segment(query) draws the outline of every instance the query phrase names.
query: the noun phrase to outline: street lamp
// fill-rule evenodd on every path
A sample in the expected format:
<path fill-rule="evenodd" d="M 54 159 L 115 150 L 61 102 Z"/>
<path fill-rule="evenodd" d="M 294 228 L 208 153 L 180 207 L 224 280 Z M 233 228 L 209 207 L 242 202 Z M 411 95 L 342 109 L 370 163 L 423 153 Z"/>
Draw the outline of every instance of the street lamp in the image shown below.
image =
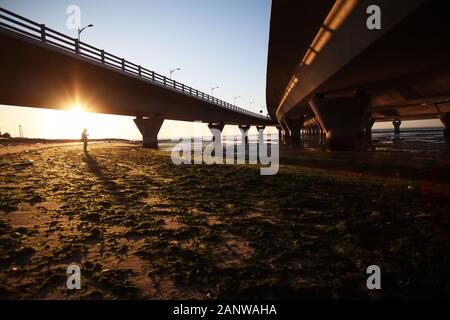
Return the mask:
<path fill-rule="evenodd" d="M 256 101 L 252 101 L 251 103 L 250 101 L 249 108 L 251 108 L 251 107 L 255 102 Z"/>
<path fill-rule="evenodd" d="M 219 86 L 218 86 L 211 88 L 211 96 L 213 96 L 213 92 L 214 90 L 219 88 Z"/>
<path fill-rule="evenodd" d="M 234 97 L 234 105 L 236 105 L 236 100 L 239 98 L 241 98 L 241 96 L 238 96 Z"/>
<path fill-rule="evenodd" d="M 172 79 L 172 74 L 177 71 L 182 70 L 179 68 L 175 68 L 177 69 L 170 69 L 170 79 Z"/>
<path fill-rule="evenodd" d="M 80 37 L 82 32 L 87 28 L 95 26 L 92 24 L 90 24 L 80 29 L 79 27 L 78 30 L 78 41 L 82 42 L 81 41 L 81 38 Z"/>

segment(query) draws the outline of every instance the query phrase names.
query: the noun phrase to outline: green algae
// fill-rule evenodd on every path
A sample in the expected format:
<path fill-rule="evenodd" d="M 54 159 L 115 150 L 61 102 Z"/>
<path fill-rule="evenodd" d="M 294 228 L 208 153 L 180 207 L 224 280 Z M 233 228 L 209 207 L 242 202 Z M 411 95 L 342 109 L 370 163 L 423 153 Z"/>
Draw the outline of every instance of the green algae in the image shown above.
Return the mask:
<path fill-rule="evenodd" d="M 308 167 L 298 164 L 282 165 L 277 176 L 260 176 L 258 166 L 195 165 L 189 166 L 174 166 L 168 154 L 160 151 L 143 149 L 130 145 L 97 144 L 92 146 L 90 157 L 85 157 L 75 145 L 0 157 L 0 265 L 0 297 L 5 298 L 128 299 L 139 298 L 408 298 L 449 296 L 450 292 L 447 272 L 450 268 L 449 211 L 448 200 L 425 192 L 421 181 L 400 178 L 390 179 Z M 34 226 L 18 227 L 11 217 L 24 202 L 51 220 Z M 379 264 L 383 272 L 383 290 L 378 292 L 367 291 L 365 268 L 373 264 Z M 83 288 L 79 292 L 65 289 L 66 267 L 72 261 L 81 267 Z M 54 201 L 60 205 L 48 208 L 40 206 Z M 153 287 L 142 285 L 147 279 Z"/>

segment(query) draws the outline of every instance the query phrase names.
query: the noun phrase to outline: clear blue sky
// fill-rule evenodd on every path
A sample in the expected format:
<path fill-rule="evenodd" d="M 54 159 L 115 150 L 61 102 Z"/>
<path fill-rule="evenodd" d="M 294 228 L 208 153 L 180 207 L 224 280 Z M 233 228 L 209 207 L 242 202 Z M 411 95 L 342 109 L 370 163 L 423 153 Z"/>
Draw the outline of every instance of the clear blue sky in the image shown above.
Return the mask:
<path fill-rule="evenodd" d="M 165 75 L 169 75 L 169 69 L 178 67 L 182 69 L 173 74 L 173 78 L 205 92 L 209 93 L 211 87 L 220 86 L 213 93 L 219 98 L 232 102 L 234 96 L 242 96 L 237 102 L 240 106 L 258 113 L 262 106 L 265 113 L 265 85 L 270 6 L 270 0 L 126 0 L 80 0 L 0 0 L 0 6 L 67 34 L 76 37 L 76 30 L 69 30 L 66 25 L 67 16 L 66 10 L 69 5 L 78 5 L 81 9 L 81 25 L 93 23 L 94 27 L 83 32 L 83 41 L 156 71 Z M 23 124 L 27 122 L 27 115 L 39 116 L 43 111 L 25 109 L 0 107 L 0 125 L 11 127 L 14 134 L 19 123 L 22 122 L 27 136 L 39 136 L 44 131 L 33 124 Z M 127 138 L 139 138 L 139 133 L 130 119 L 125 119 L 120 124 L 131 123 L 115 135 Z M 170 126 L 166 124 L 161 130 L 160 135 L 169 136 Z M 251 101 L 255 101 L 252 108 L 248 108 Z"/>

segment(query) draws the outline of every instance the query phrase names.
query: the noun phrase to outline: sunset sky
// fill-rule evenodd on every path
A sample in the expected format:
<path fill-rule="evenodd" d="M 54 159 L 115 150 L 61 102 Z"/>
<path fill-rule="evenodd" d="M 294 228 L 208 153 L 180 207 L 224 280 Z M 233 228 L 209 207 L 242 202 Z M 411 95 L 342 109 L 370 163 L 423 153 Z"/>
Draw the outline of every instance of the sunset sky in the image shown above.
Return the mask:
<path fill-rule="evenodd" d="M 214 92 L 214 96 L 232 103 L 234 96 L 242 96 L 237 101 L 237 105 L 255 112 L 263 109 L 265 114 L 265 87 L 270 8 L 270 0 L 185 1 L 181 0 L 122 1 L 118 0 L 75 1 L 57 0 L 0 0 L 0 6 L 76 38 L 76 30 L 67 29 L 66 21 L 69 16 L 65 11 L 69 5 L 78 5 L 81 9 L 81 26 L 93 23 L 94 27 L 84 31 L 82 35 L 83 41 L 167 76 L 170 69 L 182 68 L 172 75 L 176 80 L 208 93 L 212 87 L 220 86 Z M 0 130 L 9 132 L 14 136 L 18 135 L 18 126 L 22 124 L 25 137 L 62 138 L 79 138 L 82 128 L 87 127 L 91 138 L 103 138 L 107 137 L 137 139 L 141 137 L 131 118 L 122 116 L 87 114 L 79 110 L 66 111 L 4 106 L 0 105 Z M 184 122 L 165 121 L 159 135 L 160 139 L 192 132 L 193 124 Z M 441 126 L 438 120 L 406 123 L 402 126 Z M 237 128 L 228 126 L 225 130 L 225 134 L 237 132 Z M 374 128 L 391 127 L 390 123 L 376 124 Z"/>

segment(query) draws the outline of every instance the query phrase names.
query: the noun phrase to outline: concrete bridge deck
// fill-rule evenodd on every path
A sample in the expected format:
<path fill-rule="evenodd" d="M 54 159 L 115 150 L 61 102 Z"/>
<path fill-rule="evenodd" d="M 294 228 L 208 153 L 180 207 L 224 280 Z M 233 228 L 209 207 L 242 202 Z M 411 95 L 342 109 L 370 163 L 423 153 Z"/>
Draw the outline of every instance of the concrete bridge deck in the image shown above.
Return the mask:
<path fill-rule="evenodd" d="M 288 134 L 296 136 L 305 125 L 315 126 L 326 134 L 329 141 L 354 138 L 377 121 L 411 120 L 440 118 L 447 130 L 450 107 L 450 43 L 444 39 L 450 39 L 445 2 L 420 0 L 379 0 L 375 1 L 361 0 L 336 0 L 296 1 L 274 0 L 272 4 L 267 77 L 267 100 L 269 115 L 287 128 Z M 373 11 L 368 10 L 371 5 L 377 5 L 380 10 L 381 29 L 369 29 L 366 23 Z"/>

